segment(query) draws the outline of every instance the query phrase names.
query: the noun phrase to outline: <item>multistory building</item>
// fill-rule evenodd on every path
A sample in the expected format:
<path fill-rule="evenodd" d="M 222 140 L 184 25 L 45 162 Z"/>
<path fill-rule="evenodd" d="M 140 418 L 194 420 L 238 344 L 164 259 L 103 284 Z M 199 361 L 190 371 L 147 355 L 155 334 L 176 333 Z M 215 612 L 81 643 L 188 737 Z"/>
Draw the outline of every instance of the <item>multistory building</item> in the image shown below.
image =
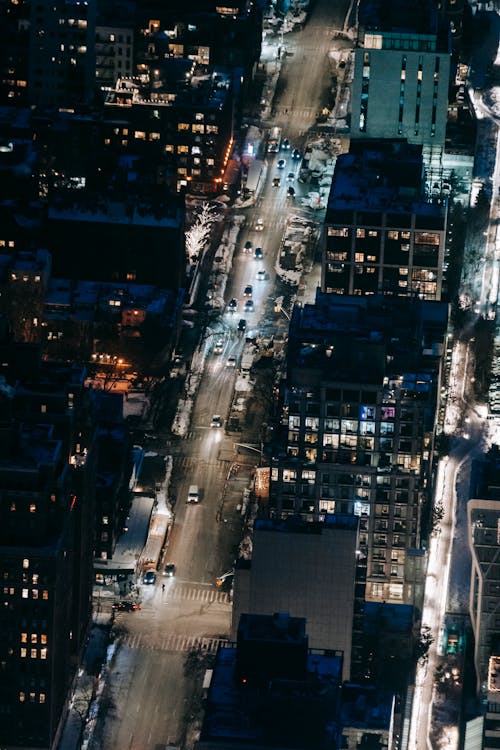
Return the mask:
<path fill-rule="evenodd" d="M 340 735 L 337 724 L 342 666 L 342 655 L 333 651 L 309 650 L 304 618 L 289 617 L 283 613 L 272 615 L 241 615 L 237 642 L 221 647 L 217 654 L 210 687 L 205 705 L 205 715 L 200 737 L 196 746 L 198 750 L 221 750 L 226 747 L 237 750 L 250 747 L 265 750 L 273 748 L 294 748 L 301 750 L 312 747 L 323 750 L 336 745 Z"/>
<path fill-rule="evenodd" d="M 254 527 L 251 564 L 235 566 L 232 624 L 232 639 L 236 639 L 241 613 L 271 615 L 275 611 L 288 612 L 292 617 L 306 617 L 310 648 L 341 650 L 343 654 L 343 679 L 350 679 L 353 624 L 355 614 L 361 616 L 365 590 L 356 592 L 358 517 L 328 514 L 324 522 L 311 524 L 296 518 L 290 518 L 284 521 L 257 520 Z"/>
<path fill-rule="evenodd" d="M 28 58 L 27 51 L 29 47 L 29 0 L 3 0 L 0 4 L 0 105 L 10 104 L 17 107 L 26 105 L 28 101 Z"/>
<path fill-rule="evenodd" d="M 434 435 L 441 378 L 441 360 L 446 341 L 448 310 L 447 304 L 394 297 L 371 296 L 357 297 L 317 293 L 316 303 L 294 308 L 290 324 L 287 358 L 287 375 L 282 390 L 271 463 L 269 516 L 282 519 L 298 513 L 307 521 L 323 520 L 328 513 L 356 514 L 360 517 L 359 550 L 367 560 L 366 600 L 417 604 L 417 580 L 408 572 L 412 568 L 409 551 L 423 547 L 431 500 Z"/>
<path fill-rule="evenodd" d="M 352 140 L 349 152 L 337 158 L 326 214 L 321 289 L 325 292 L 360 295 L 381 293 L 389 295 L 412 296 L 430 300 L 441 300 L 446 235 L 447 201 L 433 198 L 426 191 L 425 172 L 421 147 L 399 140 Z"/>
<path fill-rule="evenodd" d="M 359 5 L 352 88 L 352 117 L 351 138 L 401 138 L 424 146 L 424 157 L 428 166 L 439 166 L 444 148 L 450 68 L 451 43 L 448 24 L 439 13 L 434 0 L 363 0 Z"/>
<path fill-rule="evenodd" d="M 104 92 L 109 88 L 113 88 L 118 78 L 132 75 L 134 71 L 135 3 L 131 0 L 106 0 L 99 4 L 96 22 L 96 38 L 95 43 L 96 65 L 95 74 L 97 87 Z"/>
<path fill-rule="evenodd" d="M 139 197 L 133 192 L 127 193 L 127 185 L 120 187 L 115 183 L 115 191 L 111 199 L 108 193 L 97 194 L 93 191 L 62 191 L 49 206 L 44 243 L 52 255 L 54 275 L 62 278 L 156 285 L 165 289 L 178 289 L 184 280 L 185 266 L 184 235 L 184 199 L 179 196 L 166 194 L 158 189 L 150 197 L 145 193 Z M 117 299 L 115 307 L 121 307 L 121 302 Z"/>
<path fill-rule="evenodd" d="M 92 417 L 83 383 L 83 369 L 70 365 L 41 362 L 37 347 L 14 345 L 4 342 L 2 346 L 4 385 L 1 396 L 0 463 L 1 524 L 0 541 L 0 566 L 3 582 L 3 605 L 0 618 L 3 637 L 0 678 L 0 711 L 6 719 L 0 728 L 0 743 L 8 747 L 52 748 L 56 744 L 69 703 L 71 683 L 79 663 L 90 623 L 92 580 L 95 460 Z"/>
<path fill-rule="evenodd" d="M 150 67 L 139 76 L 119 79 L 113 90 L 108 92 L 105 103 L 105 117 L 104 144 L 147 157 L 156 170 L 156 181 L 164 183 L 170 188 L 179 191 L 186 189 L 210 193 L 220 189 L 227 163 L 232 152 L 234 120 L 234 100 L 238 86 L 228 69 L 201 67 L 194 59 L 166 59 Z"/>
<path fill-rule="evenodd" d="M 79 105 L 93 103 L 95 95 L 95 76 L 96 0 L 54 0 L 54 2 L 32 2 L 30 6 L 30 26 L 28 96 L 30 104 L 43 108 L 72 108 Z"/>

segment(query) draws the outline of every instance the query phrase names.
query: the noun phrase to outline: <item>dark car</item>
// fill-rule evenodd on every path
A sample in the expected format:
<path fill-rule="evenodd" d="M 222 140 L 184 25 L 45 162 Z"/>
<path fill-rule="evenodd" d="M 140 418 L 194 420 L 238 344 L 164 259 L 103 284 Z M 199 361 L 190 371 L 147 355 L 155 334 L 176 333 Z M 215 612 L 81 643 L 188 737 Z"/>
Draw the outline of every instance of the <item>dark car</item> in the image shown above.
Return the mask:
<path fill-rule="evenodd" d="M 251 298 L 253 293 L 253 289 L 252 285 L 247 285 L 244 290 L 243 295 L 246 297 Z"/>
<path fill-rule="evenodd" d="M 281 178 L 277 176 L 273 178 L 273 187 L 280 187 L 281 183 Z"/>
<path fill-rule="evenodd" d="M 289 150 L 290 148 L 290 144 L 289 139 L 285 138 L 282 142 L 282 149 L 285 150 Z"/>
<path fill-rule="evenodd" d="M 279 161 L 278 159 L 277 168 L 280 169 L 284 169 L 286 165 L 286 160 L 284 159 L 280 159 Z"/>
<path fill-rule="evenodd" d="M 238 327 L 238 331 L 242 332 L 246 331 L 247 326 L 247 322 L 245 318 L 244 320 L 243 318 L 239 320 Z"/>
<path fill-rule="evenodd" d="M 174 563 L 167 563 L 164 568 L 163 575 L 167 577 L 175 577 L 176 567 Z"/>
<path fill-rule="evenodd" d="M 142 609 L 139 604 L 131 601 L 123 600 L 118 602 L 114 602 L 112 605 L 112 609 L 115 611 L 134 611 Z"/>
<path fill-rule="evenodd" d="M 155 584 L 156 580 L 156 575 L 155 571 L 151 570 L 147 570 L 143 575 L 142 580 L 143 584 L 150 585 Z"/>
<path fill-rule="evenodd" d="M 246 313 L 250 313 L 254 311 L 254 304 L 252 299 L 249 299 L 245 302 L 244 307 L 244 312 Z"/>
<path fill-rule="evenodd" d="M 290 197 L 294 197 L 295 195 L 295 190 L 291 185 L 288 189 L 288 194 Z"/>
<path fill-rule="evenodd" d="M 254 254 L 254 258 L 259 260 L 263 258 L 263 251 L 261 247 L 256 247 Z"/>
<path fill-rule="evenodd" d="M 228 311 L 231 312 L 236 312 L 238 305 L 238 301 L 234 298 L 232 298 L 228 304 Z"/>
<path fill-rule="evenodd" d="M 246 241 L 243 248 L 243 252 L 246 254 L 250 253 L 252 250 L 253 246 L 251 241 Z"/>
<path fill-rule="evenodd" d="M 292 157 L 294 160 L 298 160 L 301 159 L 301 155 L 300 151 L 296 148 L 295 148 L 292 153 Z"/>

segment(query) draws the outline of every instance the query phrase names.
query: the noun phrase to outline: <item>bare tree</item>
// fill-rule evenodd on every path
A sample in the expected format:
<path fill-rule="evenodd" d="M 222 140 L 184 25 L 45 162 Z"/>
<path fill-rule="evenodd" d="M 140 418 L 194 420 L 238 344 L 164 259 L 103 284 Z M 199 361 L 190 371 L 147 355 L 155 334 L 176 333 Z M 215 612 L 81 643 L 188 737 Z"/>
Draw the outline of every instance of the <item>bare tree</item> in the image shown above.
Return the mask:
<path fill-rule="evenodd" d="M 218 217 L 215 208 L 208 203 L 204 203 L 199 211 L 193 224 L 186 232 L 185 238 L 186 240 L 186 249 L 190 263 L 194 263 L 200 259 L 207 243 L 209 241 L 212 228 Z"/>

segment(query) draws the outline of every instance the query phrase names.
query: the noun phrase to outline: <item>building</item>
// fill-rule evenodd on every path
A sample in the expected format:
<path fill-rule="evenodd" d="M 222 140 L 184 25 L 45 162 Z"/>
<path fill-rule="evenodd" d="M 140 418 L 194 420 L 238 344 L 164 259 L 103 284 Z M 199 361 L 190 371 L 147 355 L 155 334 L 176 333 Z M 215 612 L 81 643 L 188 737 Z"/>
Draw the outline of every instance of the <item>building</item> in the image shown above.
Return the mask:
<path fill-rule="evenodd" d="M 404 141 L 387 140 L 361 141 L 352 140 L 348 153 L 340 155 L 337 159 L 325 217 L 325 238 L 322 268 L 322 292 L 360 295 L 381 293 L 390 295 L 413 296 L 431 300 L 441 300 L 446 233 L 447 201 L 434 198 L 427 192 L 421 146 L 411 145 Z"/>
<path fill-rule="evenodd" d="M 26 105 L 28 101 L 28 57 L 26 52 L 29 47 L 29 0 L 4 0 L 0 5 L 0 105 L 10 104 L 17 107 Z"/>
<path fill-rule="evenodd" d="M 239 84 L 230 69 L 199 64 L 195 59 L 168 57 L 160 62 L 146 66 L 140 76 L 119 78 L 114 88 L 107 93 L 104 114 L 105 126 L 103 134 L 104 145 L 146 158 L 156 175 L 156 182 L 166 184 L 170 189 L 180 191 L 187 188 L 200 192 L 212 193 L 221 189 L 225 170 L 232 151 L 234 123 L 234 99 L 237 94 Z"/>
<path fill-rule="evenodd" d="M 91 611 L 95 462 L 92 415 L 83 384 L 83 370 L 73 365 L 40 362 L 37 347 L 11 344 L 6 340 L 2 345 L 3 383 L 0 399 L 0 484 L 1 504 L 0 561 L 3 583 L 3 603 L 0 627 L 3 634 L 0 681 L 0 712 L 9 719 L 0 726 L 0 743 L 5 746 L 51 748 L 55 746 L 67 711 L 71 683 L 77 669 L 88 632 Z"/>
<path fill-rule="evenodd" d="M 340 650 L 343 654 L 343 679 L 350 679 L 353 621 L 355 612 L 358 517 L 339 515 L 327 516 L 324 522 L 311 524 L 292 518 L 282 521 L 257 520 L 254 527 L 251 566 L 235 567 L 232 625 L 232 638 L 236 639 L 241 613 L 272 615 L 274 611 L 286 612 L 293 617 L 304 617 L 307 621 L 310 648 Z M 357 612 L 363 612 L 359 600 Z"/>
<path fill-rule="evenodd" d="M 99 4 L 96 25 L 96 35 L 95 44 L 96 66 L 95 74 L 97 87 L 104 92 L 114 87 L 118 78 L 132 75 L 134 71 L 135 3 L 131 0 L 107 0 Z"/>
<path fill-rule="evenodd" d="M 184 203 L 181 197 L 158 192 L 151 196 L 137 197 L 128 183 L 130 193 L 126 194 L 127 185 L 116 187 L 113 197 L 89 190 L 63 191 L 54 198 L 49 208 L 44 243 L 52 255 L 54 277 L 156 285 L 166 289 L 177 289 L 183 285 L 185 266 L 184 241 Z"/>
<path fill-rule="evenodd" d="M 322 750 L 336 745 L 338 731 L 336 725 L 343 658 L 335 652 L 309 651 L 304 619 L 277 614 L 273 616 L 241 615 L 237 643 L 221 647 L 217 654 L 205 708 L 205 717 L 197 750 L 212 750 L 254 748 L 289 748 Z"/>
<path fill-rule="evenodd" d="M 43 108 L 69 108 L 92 103 L 95 95 L 95 74 L 96 0 L 54 0 L 54 2 L 31 2 L 30 7 L 30 19 L 28 97 L 30 104 Z"/>
<path fill-rule="evenodd" d="M 416 584 L 406 574 L 408 551 L 421 548 L 426 536 L 431 503 L 434 434 L 441 377 L 441 358 L 445 346 L 448 312 L 447 304 L 381 296 L 350 297 L 317 292 L 316 303 L 294 308 L 289 329 L 287 376 L 280 395 L 279 419 L 272 448 L 270 496 L 267 512 L 271 518 L 284 518 L 297 514 L 307 521 L 323 520 L 329 513 L 354 514 L 360 517 L 359 550 L 367 560 L 366 600 L 416 604 Z"/>
<path fill-rule="evenodd" d="M 342 687 L 342 697 L 340 713 L 340 721 L 342 729 L 342 743 L 341 747 L 347 750 L 363 750 L 374 747 L 386 750 L 393 748 L 394 696 L 391 692 L 381 690 L 374 685 L 359 685 L 351 683 L 344 683 Z"/>
<path fill-rule="evenodd" d="M 450 81 L 450 66 L 451 44 L 448 21 L 438 10 L 434 0 L 364 0 L 359 5 L 358 28 L 355 51 L 351 100 L 352 104 L 351 138 L 402 138 L 424 146 L 424 157 L 427 165 L 439 168 L 445 140 L 448 89 Z"/>
<path fill-rule="evenodd" d="M 472 555 L 471 581 L 469 599 L 469 609 L 474 638 L 474 657 L 478 691 L 483 690 L 487 680 L 490 658 L 498 646 L 500 638 L 500 615 L 496 612 L 500 598 L 500 562 L 497 558 L 498 554 L 500 519 L 500 499 L 471 499 L 467 505 L 467 519 L 469 547 Z"/>

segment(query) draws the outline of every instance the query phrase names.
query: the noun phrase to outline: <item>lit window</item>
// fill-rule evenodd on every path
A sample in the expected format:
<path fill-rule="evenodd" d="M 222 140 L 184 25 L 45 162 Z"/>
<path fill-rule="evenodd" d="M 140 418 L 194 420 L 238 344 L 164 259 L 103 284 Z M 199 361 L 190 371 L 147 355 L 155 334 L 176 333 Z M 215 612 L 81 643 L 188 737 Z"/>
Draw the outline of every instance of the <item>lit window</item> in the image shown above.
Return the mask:
<path fill-rule="evenodd" d="M 31 643 L 33 644 L 37 644 L 38 640 L 38 636 L 36 633 L 32 633 L 31 636 Z"/>
<path fill-rule="evenodd" d="M 40 638 L 40 642 L 43 644 L 47 644 L 47 635 L 45 634 L 41 634 Z M 43 652 L 43 649 L 42 650 Z"/>
<path fill-rule="evenodd" d="M 40 651 L 40 659 L 45 660 L 46 660 L 47 656 L 47 648 L 41 648 Z"/>
<path fill-rule="evenodd" d="M 36 513 L 37 508 L 35 503 L 30 503 L 29 509 L 30 511 L 30 513 Z"/>
<path fill-rule="evenodd" d="M 23 569 L 28 569 L 29 567 L 29 559 L 24 558 L 23 561 L 22 565 Z"/>
<path fill-rule="evenodd" d="M 22 591 L 22 598 L 24 599 L 28 599 L 29 592 L 28 589 L 23 588 Z"/>
<path fill-rule="evenodd" d="M 47 406 L 45 404 L 41 404 L 40 410 L 41 408 L 41 413 L 46 413 L 47 411 Z"/>
<path fill-rule="evenodd" d="M 27 649 L 25 648 L 21 648 L 20 651 L 20 657 L 22 658 L 26 658 L 27 654 Z"/>
<path fill-rule="evenodd" d="M 11 512 L 15 512 L 16 510 L 16 506 L 15 502 L 11 502 L 10 505 L 10 510 Z"/>
<path fill-rule="evenodd" d="M 360 263 L 364 262 L 364 253 L 358 253 L 360 252 L 356 253 L 355 254 L 355 262 Z"/>
<path fill-rule="evenodd" d="M 32 648 L 30 651 L 30 655 L 32 659 L 36 659 L 38 654 L 38 653 L 36 648 Z"/>
<path fill-rule="evenodd" d="M 42 595 L 42 599 L 44 600 L 48 600 L 49 598 L 49 594 L 48 590 L 43 590 Z"/>
<path fill-rule="evenodd" d="M 46 698 L 46 694 L 44 693 L 40 693 L 39 698 L 39 703 L 43 704 L 44 703 L 45 703 Z"/>
<path fill-rule="evenodd" d="M 23 643 L 27 643 L 28 635 L 26 632 L 22 632 L 21 635 L 21 642 Z"/>
<path fill-rule="evenodd" d="M 20 702 L 24 702 L 26 697 L 24 692 L 22 690 L 19 694 L 19 700 Z"/>

